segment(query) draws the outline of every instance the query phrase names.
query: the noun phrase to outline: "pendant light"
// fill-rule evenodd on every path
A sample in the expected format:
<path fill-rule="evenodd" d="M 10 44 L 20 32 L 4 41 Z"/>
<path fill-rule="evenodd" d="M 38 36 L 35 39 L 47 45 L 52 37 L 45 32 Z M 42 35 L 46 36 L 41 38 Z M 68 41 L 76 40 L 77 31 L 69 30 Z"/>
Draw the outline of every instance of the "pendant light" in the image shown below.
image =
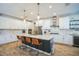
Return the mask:
<path fill-rule="evenodd" d="M 38 11 L 37 15 L 38 27 L 39 25 L 39 21 L 40 17 L 39 12 L 40 3 L 37 3 L 38 10 L 37 13 Z"/>
<path fill-rule="evenodd" d="M 24 24 L 25 22 L 25 17 L 26 19 L 25 14 L 26 10 L 24 10 Z"/>
<path fill-rule="evenodd" d="M 40 3 L 37 3 L 37 21 L 38 25 L 36 26 L 38 26 L 36 30 L 36 33 L 39 34 L 40 34 L 39 25 L 39 18 L 40 20 L 39 9 Z"/>
<path fill-rule="evenodd" d="M 24 29 L 26 29 L 26 18 L 25 14 L 26 10 L 23 10 L 24 14 L 23 18 L 24 24 Z"/>

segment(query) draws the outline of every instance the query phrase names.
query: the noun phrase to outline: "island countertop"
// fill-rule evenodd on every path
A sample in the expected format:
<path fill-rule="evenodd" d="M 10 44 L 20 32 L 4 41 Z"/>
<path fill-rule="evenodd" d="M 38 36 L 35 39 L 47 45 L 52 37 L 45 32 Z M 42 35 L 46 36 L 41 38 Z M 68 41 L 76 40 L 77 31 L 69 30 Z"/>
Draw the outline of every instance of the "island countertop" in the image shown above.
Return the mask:
<path fill-rule="evenodd" d="M 29 37 L 36 38 L 44 40 L 49 40 L 53 38 L 53 35 L 37 35 L 25 34 L 17 34 L 17 36 L 24 36 Z"/>

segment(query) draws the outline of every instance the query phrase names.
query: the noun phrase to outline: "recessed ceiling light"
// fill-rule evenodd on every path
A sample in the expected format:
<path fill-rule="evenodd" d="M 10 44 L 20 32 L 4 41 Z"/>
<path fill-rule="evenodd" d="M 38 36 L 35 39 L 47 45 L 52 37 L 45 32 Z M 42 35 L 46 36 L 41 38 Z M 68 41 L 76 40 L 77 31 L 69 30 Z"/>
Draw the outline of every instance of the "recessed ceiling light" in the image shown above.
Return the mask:
<path fill-rule="evenodd" d="M 52 7 L 52 5 L 49 5 L 50 10 Z"/>

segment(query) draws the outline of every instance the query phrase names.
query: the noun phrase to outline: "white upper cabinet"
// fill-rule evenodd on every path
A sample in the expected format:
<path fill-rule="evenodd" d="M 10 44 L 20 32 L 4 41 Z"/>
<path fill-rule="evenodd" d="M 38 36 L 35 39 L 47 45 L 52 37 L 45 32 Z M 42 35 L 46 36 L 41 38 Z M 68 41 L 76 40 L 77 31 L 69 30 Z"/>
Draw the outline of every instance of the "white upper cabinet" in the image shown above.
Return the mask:
<path fill-rule="evenodd" d="M 69 17 L 60 17 L 59 20 L 59 28 L 62 29 L 69 29 Z"/>
<path fill-rule="evenodd" d="M 74 14 L 74 15 L 64 16 L 64 17 L 61 17 L 59 18 L 59 27 L 60 29 L 70 29 L 70 26 L 72 29 L 73 27 L 78 27 L 79 28 L 79 26 L 76 25 L 76 26 L 73 25 L 72 27 L 70 24 L 79 24 L 79 14 Z M 77 20 L 77 21 L 73 21 L 73 20 Z M 70 22 L 71 21 L 71 22 Z M 72 21 L 73 21 L 73 22 Z"/>

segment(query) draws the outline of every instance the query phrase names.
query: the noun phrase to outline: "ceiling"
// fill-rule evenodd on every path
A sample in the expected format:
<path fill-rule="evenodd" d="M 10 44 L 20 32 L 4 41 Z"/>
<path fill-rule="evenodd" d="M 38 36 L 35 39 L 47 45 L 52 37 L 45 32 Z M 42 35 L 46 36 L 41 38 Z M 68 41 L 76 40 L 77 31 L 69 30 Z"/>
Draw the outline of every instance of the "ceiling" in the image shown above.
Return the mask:
<path fill-rule="evenodd" d="M 27 19 L 31 20 L 35 20 L 37 18 L 38 8 L 37 4 L 35 3 L 0 3 L 0 13 L 4 13 L 10 15 L 18 17 L 23 18 L 24 14 L 24 10 L 26 10 L 25 14 L 27 18 Z M 52 17 L 54 13 L 55 13 L 60 16 L 61 15 L 69 14 L 78 12 L 79 10 L 79 4 L 77 3 L 72 3 L 68 4 L 64 3 L 40 3 L 39 12 L 41 18 L 43 18 Z M 53 6 L 51 7 L 53 8 L 49 8 L 49 5 Z M 31 13 L 32 11 L 32 15 Z"/>

